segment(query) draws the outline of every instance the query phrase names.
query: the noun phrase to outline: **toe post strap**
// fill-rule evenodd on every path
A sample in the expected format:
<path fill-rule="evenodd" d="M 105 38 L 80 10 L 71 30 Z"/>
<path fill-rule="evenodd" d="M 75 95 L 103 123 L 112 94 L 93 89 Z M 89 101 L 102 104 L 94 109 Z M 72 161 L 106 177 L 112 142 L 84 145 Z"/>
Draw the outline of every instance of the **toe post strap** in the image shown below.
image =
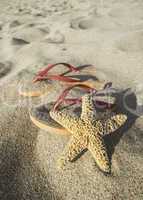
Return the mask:
<path fill-rule="evenodd" d="M 92 88 L 88 86 L 81 84 L 76 84 L 78 85 L 73 85 L 69 87 L 66 88 L 58 98 L 54 105 L 53 110 L 57 110 L 62 103 L 65 103 L 69 105 L 72 104 L 80 104 L 82 100 L 82 98 L 81 97 L 77 98 L 66 98 L 69 93 L 73 88 L 78 87 L 84 90 L 85 90 L 85 92 L 92 94 L 94 94 L 96 98 L 96 93 L 99 91 L 94 88 Z M 97 101 L 95 97 L 94 102 L 95 107 L 99 106 L 106 109 L 111 109 L 111 107 L 115 104 L 113 103 L 109 103 L 105 101 L 106 100 L 102 99 L 102 97 L 100 101 L 98 96 L 98 98 Z M 106 90 L 104 89 L 108 87 L 106 86 L 108 83 L 104 86 L 103 90 Z M 111 84 L 107 86 L 109 87 L 108 88 L 112 86 L 112 84 Z"/>

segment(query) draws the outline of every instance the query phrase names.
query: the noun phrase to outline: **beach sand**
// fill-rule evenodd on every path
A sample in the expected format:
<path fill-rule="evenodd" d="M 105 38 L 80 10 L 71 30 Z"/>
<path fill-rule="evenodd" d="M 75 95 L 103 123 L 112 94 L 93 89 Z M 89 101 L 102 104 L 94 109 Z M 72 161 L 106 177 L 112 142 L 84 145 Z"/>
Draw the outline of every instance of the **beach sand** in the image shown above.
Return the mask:
<path fill-rule="evenodd" d="M 5 200 L 13 199 L 22 200 L 91 200 L 143 200 L 143 106 L 143 11 L 143 2 L 140 0 L 123 0 L 125 1 L 113 0 L 73 0 L 69 1 L 65 0 L 26 0 L 0 0 L 0 87 L 1 93 L 0 104 L 0 199 Z M 56 98 L 59 93 L 56 88 L 45 97 L 34 99 L 29 99 L 19 96 L 18 92 L 25 79 L 25 74 L 29 74 L 33 79 L 33 74 L 49 63 L 54 63 L 58 62 L 66 62 L 76 65 L 93 64 L 95 68 L 92 73 L 102 81 L 109 81 L 113 82 L 113 86 L 126 92 L 119 96 L 118 106 L 119 110 L 128 113 L 128 123 L 125 127 L 104 139 L 111 156 L 112 175 L 108 176 L 99 171 L 91 154 L 87 152 L 79 159 L 75 162 L 70 164 L 64 171 L 59 171 L 57 167 L 57 161 L 70 137 L 57 135 L 39 129 L 30 121 L 28 111 L 31 106 L 36 105 L 42 102 L 51 101 Z"/>

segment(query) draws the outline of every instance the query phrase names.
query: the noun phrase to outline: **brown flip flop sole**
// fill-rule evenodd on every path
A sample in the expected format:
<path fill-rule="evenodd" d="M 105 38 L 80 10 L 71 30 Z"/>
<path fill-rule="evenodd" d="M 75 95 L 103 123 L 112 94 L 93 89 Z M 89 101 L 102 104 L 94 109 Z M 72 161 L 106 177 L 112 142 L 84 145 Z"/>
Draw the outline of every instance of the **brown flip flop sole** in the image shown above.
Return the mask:
<path fill-rule="evenodd" d="M 62 135 L 71 135 L 71 133 L 70 133 L 64 128 L 54 120 L 51 118 L 49 113 L 50 111 L 53 107 L 55 103 L 56 102 L 51 102 L 46 104 L 37 106 L 33 108 L 29 111 L 30 118 L 35 125 L 41 129 L 45 130 L 49 132 L 51 132 Z M 76 114 L 80 112 L 78 111 L 82 109 L 78 106 L 80 105 L 71 105 L 73 106 L 68 106 L 61 108 L 64 109 L 65 109 L 71 113 Z"/>
<path fill-rule="evenodd" d="M 49 103 L 40 105 L 33 108 L 29 111 L 30 118 L 31 120 L 38 128 L 61 135 L 72 135 L 68 131 L 54 120 L 51 118 L 50 113 L 49 115 L 51 108 L 52 110 L 56 102 L 51 102 Z M 81 106 L 78 104 L 73 104 L 66 106 L 62 107 L 60 104 L 59 108 L 60 110 L 64 110 L 65 108 L 66 112 L 68 112 L 72 114 L 70 115 L 74 114 L 72 115 L 80 116 L 81 110 Z M 106 103 L 107 99 L 103 97 L 102 100 L 105 100 Z M 113 97 L 112 102 L 116 100 Z M 98 99 L 98 96 L 97 99 L 98 100 L 100 100 L 101 98 Z M 114 110 L 114 107 L 113 108 Z"/>
<path fill-rule="evenodd" d="M 30 114 L 30 118 L 33 123 L 39 128 L 43 130 L 45 130 L 49 132 L 54 132 L 55 133 L 56 131 L 56 134 L 63 135 L 70 135 L 70 134 L 67 130 L 62 128 L 62 127 L 57 128 L 56 126 L 55 128 L 55 123 L 53 123 L 53 126 L 49 126 L 48 123 L 45 122 L 45 123 L 42 121 L 43 122 L 39 121 Z"/>
<path fill-rule="evenodd" d="M 23 81 L 18 90 L 19 95 L 21 95 L 27 97 L 36 97 L 47 94 L 48 93 L 52 90 L 53 86 L 48 83 L 47 85 L 47 81 L 36 83 L 33 84 L 31 80 L 26 80 L 24 81 Z"/>

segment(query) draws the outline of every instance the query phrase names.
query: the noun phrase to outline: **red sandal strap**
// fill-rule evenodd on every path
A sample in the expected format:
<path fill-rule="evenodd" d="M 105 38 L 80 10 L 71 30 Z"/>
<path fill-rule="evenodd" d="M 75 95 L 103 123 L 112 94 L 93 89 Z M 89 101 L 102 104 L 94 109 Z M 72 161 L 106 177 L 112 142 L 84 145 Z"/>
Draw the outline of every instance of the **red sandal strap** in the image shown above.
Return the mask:
<path fill-rule="evenodd" d="M 74 99 L 70 98 L 66 98 L 68 99 L 62 99 L 64 100 L 59 103 L 62 103 L 63 102 L 69 105 L 72 104 L 81 104 L 82 100 L 81 98 L 74 98 L 76 99 L 72 98 Z M 111 109 L 111 107 L 115 104 L 105 102 L 103 101 L 95 100 L 96 105 L 101 108 L 103 109 L 103 108 L 107 109 Z"/>
<path fill-rule="evenodd" d="M 77 85 L 73 85 L 66 88 L 58 98 L 54 106 L 54 110 L 56 110 L 62 102 L 70 102 L 74 103 L 75 102 L 80 101 L 79 98 L 69 99 L 65 99 L 65 98 L 68 94 L 73 88 L 78 87 L 83 88 L 81 89 L 86 90 L 90 92 L 92 89 L 91 87 L 85 85 L 79 84 Z"/>
<path fill-rule="evenodd" d="M 79 85 L 74 85 L 67 88 L 66 88 L 58 98 L 55 104 L 53 109 L 56 110 L 57 110 L 57 109 L 63 102 L 69 104 L 77 104 L 81 103 L 81 97 L 79 98 L 65 98 L 68 94 L 70 91 L 71 90 L 75 87 L 79 87 L 83 89 L 88 91 L 89 92 L 93 92 L 95 95 L 97 91 L 98 92 L 97 90 L 90 87 L 84 85 L 78 84 Z M 112 103 L 108 103 L 103 101 L 95 100 L 95 103 L 99 106 L 103 108 L 112 109 L 110 108 L 114 105 Z M 110 82 L 110 86 L 107 82 L 107 84 L 106 83 L 103 89 L 107 88 L 107 86 L 106 85 L 108 84 L 109 87 L 108 88 L 111 87 L 112 84 Z"/>
<path fill-rule="evenodd" d="M 66 98 L 68 99 L 64 99 L 63 102 L 67 104 L 80 104 L 81 102 L 81 98 Z"/>
<path fill-rule="evenodd" d="M 62 62 L 64 63 L 60 63 L 50 64 L 48 65 L 47 68 L 44 69 L 38 72 L 38 73 L 34 79 L 33 82 L 39 81 L 40 80 L 45 80 L 43 79 L 42 78 L 42 77 L 46 77 L 48 72 L 50 71 L 48 70 L 50 70 L 54 67 L 58 65 L 62 65 L 66 66 L 69 70 L 69 72 L 76 72 L 81 71 L 79 69 L 74 66 L 70 64 L 66 63 Z M 41 76 L 41 79 L 40 78 Z"/>
<path fill-rule="evenodd" d="M 78 83 L 79 82 L 80 84 L 81 81 L 76 79 L 61 75 L 49 75 L 47 76 L 40 77 L 42 76 L 40 76 L 33 80 L 33 82 L 35 82 L 45 80 L 56 80 L 64 82 L 74 83 Z"/>

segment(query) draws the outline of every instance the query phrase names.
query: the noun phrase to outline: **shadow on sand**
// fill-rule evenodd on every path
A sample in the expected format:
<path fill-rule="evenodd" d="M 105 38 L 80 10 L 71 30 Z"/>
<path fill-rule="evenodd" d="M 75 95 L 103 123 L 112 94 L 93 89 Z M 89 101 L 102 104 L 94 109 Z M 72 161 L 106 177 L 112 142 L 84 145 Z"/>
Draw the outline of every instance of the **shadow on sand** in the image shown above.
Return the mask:
<path fill-rule="evenodd" d="M 3 140 L 1 137 L 0 156 L 1 161 L 0 166 L 0 199 L 5 200 L 12 200 L 10 199 L 19 200 L 25 200 L 23 199 L 32 200 L 37 200 L 41 199 L 50 200 L 61 200 L 62 198 L 57 195 L 55 190 L 51 187 L 44 172 L 40 170 L 38 166 L 35 161 L 35 148 L 37 136 L 37 130 L 33 125 L 32 127 L 28 115 L 27 109 L 19 109 L 14 113 L 7 119 L 7 123 L 0 124 L 0 131 L 4 136 Z M 14 118 L 17 121 L 14 124 Z M 13 135 L 14 132 L 17 135 Z"/>
<path fill-rule="evenodd" d="M 116 107 L 115 111 L 118 115 L 118 113 L 126 114 L 127 116 L 127 120 L 123 126 L 114 132 L 109 135 L 104 136 L 105 142 L 107 147 L 108 153 L 111 162 L 112 158 L 112 156 L 114 152 L 116 146 L 120 141 L 120 140 L 124 134 L 126 134 L 129 129 L 133 126 L 136 120 L 137 120 L 139 116 L 136 111 L 138 110 L 137 99 L 136 95 L 129 89 L 123 91 L 122 92 L 116 93 L 114 95 L 116 98 Z M 143 107 L 143 106 L 140 106 L 140 111 Z"/>

